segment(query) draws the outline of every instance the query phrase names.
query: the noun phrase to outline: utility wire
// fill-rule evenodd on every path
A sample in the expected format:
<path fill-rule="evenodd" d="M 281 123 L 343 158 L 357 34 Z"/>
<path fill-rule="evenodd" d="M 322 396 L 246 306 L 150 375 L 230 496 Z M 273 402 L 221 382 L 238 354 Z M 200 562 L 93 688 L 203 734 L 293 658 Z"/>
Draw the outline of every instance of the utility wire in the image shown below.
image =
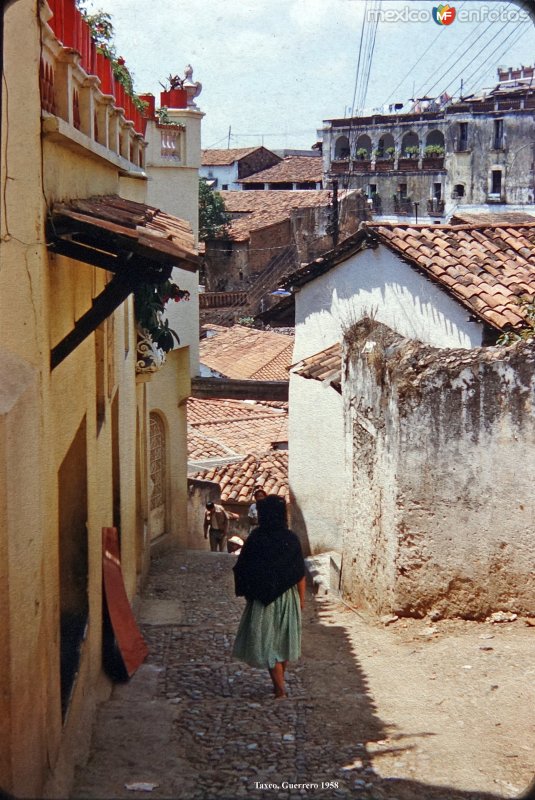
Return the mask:
<path fill-rule="evenodd" d="M 431 93 L 439 85 L 443 85 L 442 91 L 445 91 L 451 84 L 456 82 L 458 77 L 489 47 L 496 38 L 502 34 L 503 30 L 507 27 L 508 23 L 504 23 L 499 29 L 478 51 L 468 62 L 463 65 L 459 73 L 449 80 L 448 84 L 444 87 L 443 83 L 444 79 L 450 75 L 457 64 L 459 64 L 466 55 L 473 51 L 473 41 L 461 54 L 439 77 L 432 86 L 426 90 L 427 94 Z M 487 32 L 494 24 L 492 21 L 485 29 L 481 35 L 480 39 L 484 37 Z M 421 90 L 419 90 L 418 94 L 423 91 L 424 83 Z"/>
<path fill-rule="evenodd" d="M 483 78 L 487 71 L 487 64 L 483 63 L 478 66 L 469 76 L 466 80 L 466 86 L 478 86 Z M 514 40 L 508 44 L 500 52 L 496 58 L 496 62 L 500 61 L 501 57 L 511 50 L 528 31 L 527 25 Z M 515 28 L 506 38 L 503 43 L 507 42 L 511 35 L 517 32 Z"/>
<path fill-rule="evenodd" d="M 428 52 L 432 49 L 439 38 L 444 32 L 446 30 L 446 26 L 441 26 L 440 31 L 423 53 L 411 67 L 387 98 L 382 105 L 386 105 L 391 98 L 395 95 L 398 89 L 402 86 L 404 82 L 412 73 Z M 473 39 L 474 31 L 471 31 L 462 41 L 463 44 L 469 37 Z M 458 9 L 459 12 L 462 9 L 466 2 L 465 0 Z M 461 45 L 458 45 L 451 55 L 452 57 Z M 482 23 L 478 23 L 479 27 Z"/>
<path fill-rule="evenodd" d="M 505 25 L 492 37 L 492 38 L 477 54 L 466 64 L 463 67 L 455 76 L 449 80 L 448 84 L 444 87 L 443 91 L 445 91 L 461 77 L 466 70 L 492 43 L 499 35 L 501 35 Z M 510 37 L 520 26 L 524 24 L 523 22 L 519 22 L 513 30 L 508 36 L 505 41 L 507 41 Z"/>

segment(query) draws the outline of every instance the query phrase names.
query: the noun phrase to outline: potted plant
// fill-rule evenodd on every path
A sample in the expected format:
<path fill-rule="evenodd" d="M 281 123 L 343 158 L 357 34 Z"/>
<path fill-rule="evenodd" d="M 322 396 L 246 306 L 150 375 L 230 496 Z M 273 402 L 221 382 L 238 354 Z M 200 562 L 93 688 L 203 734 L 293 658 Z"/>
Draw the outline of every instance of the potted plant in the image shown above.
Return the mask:
<path fill-rule="evenodd" d="M 160 93 L 161 106 L 168 108 L 186 108 L 188 98 L 186 89 L 183 88 L 184 80 L 177 75 L 169 75 L 165 84 L 160 82 L 160 84 L 164 91 Z"/>
<path fill-rule="evenodd" d="M 427 145 L 424 150 L 424 158 L 440 158 L 444 157 L 445 153 L 445 148 L 440 145 Z"/>
<path fill-rule="evenodd" d="M 404 149 L 403 156 L 410 159 L 417 158 L 419 154 L 420 150 L 418 146 L 409 146 Z"/>
<path fill-rule="evenodd" d="M 357 158 L 360 160 L 369 160 L 369 154 L 367 149 L 362 147 L 357 149 L 356 154 Z"/>
<path fill-rule="evenodd" d="M 385 153 L 388 159 L 393 159 L 395 155 L 395 147 L 391 146 L 387 148 L 386 147 Z"/>

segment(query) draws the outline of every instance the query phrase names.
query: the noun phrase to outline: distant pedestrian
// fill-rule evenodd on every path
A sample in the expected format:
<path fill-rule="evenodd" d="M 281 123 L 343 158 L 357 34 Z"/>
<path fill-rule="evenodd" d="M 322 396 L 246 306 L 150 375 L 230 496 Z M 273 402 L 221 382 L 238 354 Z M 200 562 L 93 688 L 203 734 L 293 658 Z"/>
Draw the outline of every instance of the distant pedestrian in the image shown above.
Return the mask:
<path fill-rule="evenodd" d="M 224 552 L 228 533 L 229 523 L 229 516 L 222 506 L 210 501 L 206 503 L 206 508 L 203 527 L 205 540 L 209 537 L 210 547 L 211 551 L 217 551 Z"/>
<path fill-rule="evenodd" d="M 245 543 L 234 567 L 236 596 L 245 596 L 247 602 L 239 626 L 233 651 L 233 657 L 255 667 L 265 667 L 269 670 L 276 698 L 286 697 L 285 672 L 288 661 L 299 659 L 301 651 L 301 611 L 304 607 L 305 589 L 305 567 L 299 538 L 287 527 L 286 506 L 285 501 L 277 495 L 270 495 L 257 501 L 259 524 L 251 533 Z"/>
<path fill-rule="evenodd" d="M 259 500 L 267 497 L 267 494 L 263 488 L 259 486 L 256 486 L 253 492 L 253 501 L 249 508 L 248 513 L 248 517 L 250 524 L 250 533 L 258 524 L 258 520 L 257 505 L 256 505 Z"/>

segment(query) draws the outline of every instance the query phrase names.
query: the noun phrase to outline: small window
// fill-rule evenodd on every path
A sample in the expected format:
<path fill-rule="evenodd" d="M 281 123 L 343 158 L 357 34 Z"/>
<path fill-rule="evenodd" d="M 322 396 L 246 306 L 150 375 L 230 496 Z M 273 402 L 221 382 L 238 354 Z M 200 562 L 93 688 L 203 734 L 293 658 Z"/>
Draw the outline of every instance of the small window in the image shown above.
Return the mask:
<path fill-rule="evenodd" d="M 498 150 L 503 149 L 504 143 L 504 136 L 503 119 L 495 119 L 494 122 L 494 136 L 493 149 Z"/>
<path fill-rule="evenodd" d="M 455 184 L 453 196 L 457 198 L 461 198 L 465 196 L 465 186 L 462 184 L 457 184 L 456 186 Z"/>
<path fill-rule="evenodd" d="M 398 189 L 398 191 L 400 199 L 406 199 L 407 197 L 407 184 L 405 183 L 400 183 Z"/>
<path fill-rule="evenodd" d="M 228 190 L 228 184 L 223 184 L 221 188 L 223 189 L 221 190 Z"/>
<path fill-rule="evenodd" d="M 468 148 L 468 122 L 459 122 L 459 128 L 458 151 L 466 151 Z"/>
<path fill-rule="evenodd" d="M 371 197 L 376 194 L 377 194 L 377 184 L 369 184 L 368 191 L 368 196 Z"/>
<path fill-rule="evenodd" d="M 441 200 L 442 194 L 442 184 L 438 182 L 435 182 L 433 186 L 433 195 L 436 200 Z"/>
<path fill-rule="evenodd" d="M 501 195 L 502 185 L 502 170 L 492 170 L 491 187 L 491 193 L 495 195 Z"/>

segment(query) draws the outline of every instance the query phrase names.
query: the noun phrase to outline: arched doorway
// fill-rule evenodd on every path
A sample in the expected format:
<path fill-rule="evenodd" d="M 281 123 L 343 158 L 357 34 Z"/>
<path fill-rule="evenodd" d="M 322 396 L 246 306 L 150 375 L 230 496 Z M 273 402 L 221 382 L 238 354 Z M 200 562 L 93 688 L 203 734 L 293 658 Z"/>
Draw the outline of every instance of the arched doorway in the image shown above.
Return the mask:
<path fill-rule="evenodd" d="M 166 435 L 164 422 L 158 413 L 150 412 L 150 448 L 149 471 L 149 484 L 151 488 L 149 504 L 149 532 L 151 541 L 165 533 L 166 521 Z"/>

